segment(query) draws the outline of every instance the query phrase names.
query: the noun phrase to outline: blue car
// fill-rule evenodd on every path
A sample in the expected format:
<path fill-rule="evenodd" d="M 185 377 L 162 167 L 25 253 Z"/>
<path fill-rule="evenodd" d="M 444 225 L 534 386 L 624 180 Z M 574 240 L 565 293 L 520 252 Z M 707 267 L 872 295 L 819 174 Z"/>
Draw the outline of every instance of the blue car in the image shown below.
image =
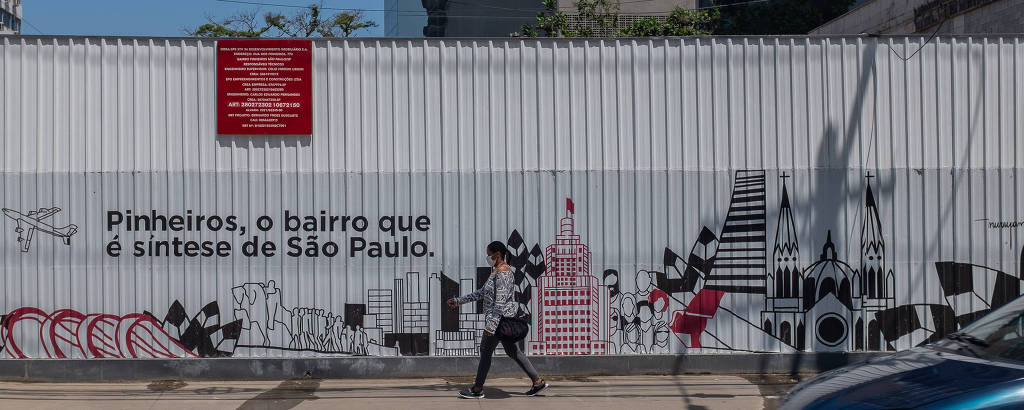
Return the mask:
<path fill-rule="evenodd" d="M 1024 409 L 1024 296 L 1011 301 L 960 330 L 932 344 L 865 362 L 825 372 L 794 387 L 783 403 L 782 409 L 883 409 L 906 408 L 931 409 Z"/>

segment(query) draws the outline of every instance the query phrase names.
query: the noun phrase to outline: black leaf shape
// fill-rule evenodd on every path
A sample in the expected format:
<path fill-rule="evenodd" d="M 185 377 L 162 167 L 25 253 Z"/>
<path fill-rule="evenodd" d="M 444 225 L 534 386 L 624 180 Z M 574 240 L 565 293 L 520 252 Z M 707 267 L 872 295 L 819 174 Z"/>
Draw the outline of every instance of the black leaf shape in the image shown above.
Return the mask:
<path fill-rule="evenodd" d="M 219 315 L 220 309 L 219 311 L 219 306 L 217 301 L 210 302 L 202 308 L 202 313 L 208 316 L 214 316 Z"/>
<path fill-rule="evenodd" d="M 508 239 L 507 244 L 510 248 L 514 249 L 518 249 L 524 242 L 522 237 L 517 230 L 513 230 Z"/>
<path fill-rule="evenodd" d="M 525 268 L 526 273 L 535 280 L 544 274 L 545 270 L 543 263 L 539 265 L 534 264 L 529 262 Z"/>
<path fill-rule="evenodd" d="M 522 304 L 528 304 L 532 298 L 532 287 L 529 285 L 527 285 L 522 292 L 517 292 L 517 301 Z"/>
<path fill-rule="evenodd" d="M 525 253 L 523 254 L 511 256 L 509 261 L 509 265 L 517 269 L 521 269 L 528 263 L 529 259 L 529 255 Z"/>
<path fill-rule="evenodd" d="M 203 339 L 208 339 L 208 335 L 198 320 L 192 318 L 187 328 L 182 334 L 178 341 L 187 349 L 191 351 L 195 351 L 195 349 L 203 344 Z"/>
<path fill-rule="evenodd" d="M 169 308 L 167 313 L 165 316 L 164 322 L 170 323 L 177 327 L 179 327 L 188 319 L 187 314 L 182 304 L 176 299 Z"/>
<path fill-rule="evenodd" d="M 680 258 L 677 254 L 667 247 L 664 250 L 663 264 L 666 266 L 675 266 L 677 261 Z"/>
<path fill-rule="evenodd" d="M 224 339 L 237 339 L 240 337 L 242 328 L 242 320 L 238 319 L 221 327 L 222 334 Z"/>
<path fill-rule="evenodd" d="M 717 239 L 716 235 L 708 228 L 704 225 L 698 237 L 698 242 L 704 245 L 708 245 L 709 244 Z"/>

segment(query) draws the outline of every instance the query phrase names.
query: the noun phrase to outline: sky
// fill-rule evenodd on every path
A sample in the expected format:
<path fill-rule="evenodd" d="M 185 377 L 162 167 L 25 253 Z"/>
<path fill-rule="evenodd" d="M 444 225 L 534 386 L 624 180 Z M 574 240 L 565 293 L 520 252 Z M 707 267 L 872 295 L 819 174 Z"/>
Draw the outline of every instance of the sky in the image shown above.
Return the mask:
<path fill-rule="evenodd" d="M 197 27 L 206 22 L 208 16 L 219 18 L 228 17 L 239 12 L 257 10 L 262 13 L 273 11 L 289 14 L 297 9 L 225 2 L 216 0 L 23 0 L 23 22 L 22 34 L 33 35 L 37 34 L 178 37 L 185 36 L 184 27 Z M 327 7 L 383 10 L 383 0 L 248 0 L 253 2 L 262 3 L 301 5 L 320 3 Z M 359 36 L 381 36 L 383 32 L 384 13 L 380 11 L 369 11 L 362 13 L 365 17 L 376 22 L 379 26 L 358 32 Z"/>

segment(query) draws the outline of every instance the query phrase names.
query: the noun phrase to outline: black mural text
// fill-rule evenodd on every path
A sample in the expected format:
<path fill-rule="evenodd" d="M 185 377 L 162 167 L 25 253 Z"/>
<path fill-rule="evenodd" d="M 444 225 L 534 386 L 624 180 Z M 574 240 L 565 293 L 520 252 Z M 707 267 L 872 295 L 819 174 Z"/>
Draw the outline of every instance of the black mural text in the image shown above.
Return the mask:
<path fill-rule="evenodd" d="M 425 240 L 417 240 L 409 235 L 427 233 L 432 222 L 427 215 L 384 215 L 376 219 L 376 225 L 364 215 L 334 215 L 324 209 L 312 215 L 302 215 L 289 210 L 282 211 L 282 224 L 278 225 L 273 216 L 262 215 L 255 218 L 256 232 L 267 233 L 267 236 L 246 235 L 247 227 L 234 215 L 227 216 L 194 214 L 191 209 L 182 214 L 164 213 L 159 211 L 110 210 L 105 212 L 107 232 L 121 231 L 134 234 L 123 239 L 118 232 L 105 244 L 105 253 L 111 257 L 131 256 L 140 257 L 230 257 L 235 246 L 233 242 L 220 236 L 228 232 L 247 237 L 239 246 L 242 256 L 270 258 L 280 254 L 289 257 L 330 258 L 346 253 L 350 257 L 391 258 L 433 256 Z M 375 225 L 381 240 L 351 235 L 364 233 Z M 215 238 L 185 238 L 173 235 L 181 233 L 214 234 Z M 276 225 L 287 235 L 282 239 L 284 247 L 279 246 L 273 231 Z M 345 233 L 346 239 L 337 238 L 333 233 Z M 342 247 L 348 243 L 348 252 Z"/>

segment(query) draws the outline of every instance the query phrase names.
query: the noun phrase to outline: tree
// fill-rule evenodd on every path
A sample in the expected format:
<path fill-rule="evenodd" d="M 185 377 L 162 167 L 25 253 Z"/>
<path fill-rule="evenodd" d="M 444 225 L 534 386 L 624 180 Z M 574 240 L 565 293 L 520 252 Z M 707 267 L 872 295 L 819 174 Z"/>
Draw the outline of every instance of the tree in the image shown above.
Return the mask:
<path fill-rule="evenodd" d="M 609 0 L 578 0 L 575 4 L 579 21 L 572 29 L 573 36 L 578 37 L 591 37 L 616 28 L 618 24 L 618 18 L 619 6 L 618 2 L 613 3 Z"/>
<path fill-rule="evenodd" d="M 664 21 L 649 17 L 641 19 L 622 29 L 620 33 L 625 36 L 634 37 L 663 36 L 679 36 L 708 35 L 713 33 L 717 26 L 721 15 L 718 9 L 705 10 L 699 11 L 688 10 L 676 7 Z"/>
<path fill-rule="evenodd" d="M 211 18 L 208 18 L 209 22 L 194 29 L 184 29 L 188 35 L 196 37 L 237 37 L 254 38 L 259 37 L 279 25 L 284 18 L 281 14 L 276 14 L 268 13 L 264 16 L 262 28 L 256 12 L 243 12 L 219 21 L 215 21 Z"/>
<path fill-rule="evenodd" d="M 536 26 L 524 25 L 522 29 L 524 37 L 536 37 L 542 34 L 549 37 L 576 37 L 615 36 L 643 37 L 650 36 L 678 36 L 711 34 L 718 24 L 720 14 L 717 9 L 703 10 L 688 10 L 676 7 L 664 21 L 651 17 L 641 19 L 625 27 L 619 27 L 619 5 L 617 1 L 609 0 L 579 0 L 575 1 L 576 13 L 571 23 L 569 17 L 565 12 L 558 10 L 557 0 L 543 0 L 545 11 L 538 13 Z"/>
<path fill-rule="evenodd" d="M 370 28 L 378 25 L 372 21 L 362 21 L 361 13 L 357 13 L 352 14 L 348 13 L 339 13 L 334 16 L 334 24 L 341 32 L 343 37 L 348 37 L 357 31 L 366 28 Z"/>
<path fill-rule="evenodd" d="M 558 10 L 558 0 L 542 0 L 545 11 L 537 13 L 537 26 L 524 25 L 522 29 L 525 37 L 537 37 L 540 32 L 549 37 L 591 37 L 601 31 L 606 31 L 614 28 L 618 18 L 618 3 L 610 0 L 577 0 L 575 4 L 578 18 L 576 22 L 570 24 L 568 16 L 565 12 Z"/>
<path fill-rule="evenodd" d="M 221 20 L 209 18 L 207 23 L 193 29 L 184 30 L 188 35 L 196 37 L 230 37 L 255 38 L 264 36 L 283 37 L 348 37 L 358 30 L 378 26 L 375 22 L 363 19 L 361 13 L 340 12 L 329 16 L 324 16 L 322 6 L 313 4 L 289 17 L 279 13 L 265 13 L 261 19 L 256 11 L 243 12 Z"/>

